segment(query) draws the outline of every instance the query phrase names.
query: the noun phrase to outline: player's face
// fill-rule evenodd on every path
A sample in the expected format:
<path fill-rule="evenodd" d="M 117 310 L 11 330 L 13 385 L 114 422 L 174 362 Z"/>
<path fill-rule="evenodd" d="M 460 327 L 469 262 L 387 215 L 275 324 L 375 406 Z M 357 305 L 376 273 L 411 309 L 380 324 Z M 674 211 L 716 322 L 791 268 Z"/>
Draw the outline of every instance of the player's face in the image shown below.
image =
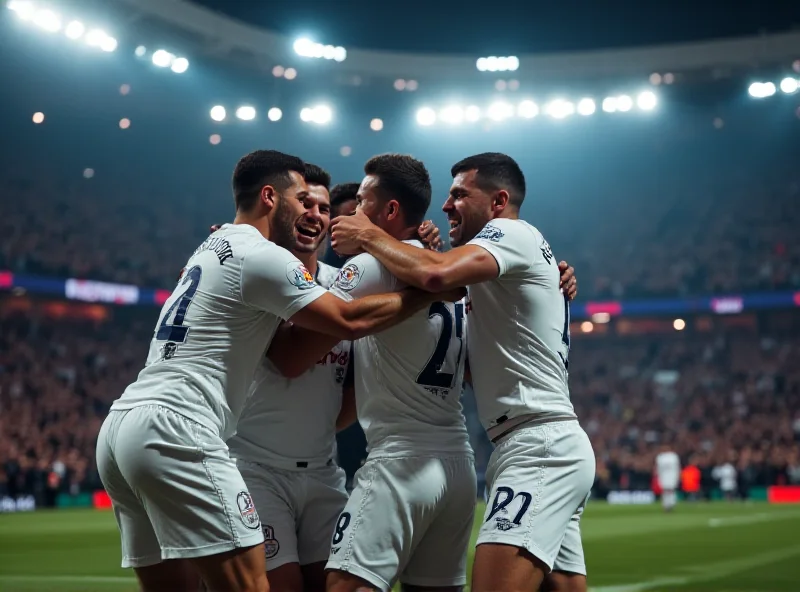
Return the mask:
<path fill-rule="evenodd" d="M 442 208 L 447 215 L 450 226 L 449 235 L 451 246 L 455 247 L 465 244 L 477 235 L 481 230 L 492 218 L 492 196 L 482 190 L 477 186 L 475 177 L 478 171 L 473 170 L 461 173 L 454 178 L 448 197 Z"/>
<path fill-rule="evenodd" d="M 368 174 L 361 183 L 357 196 L 357 209 L 361 210 L 370 220 L 374 224 L 379 227 L 384 228 L 386 221 L 386 209 L 388 204 L 377 194 L 378 178 Z"/>
<path fill-rule="evenodd" d="M 331 214 L 331 218 L 335 218 L 339 216 L 348 216 L 354 214 L 358 205 L 358 200 L 354 198 L 339 203 L 336 207 L 332 209 Z"/>
<path fill-rule="evenodd" d="M 304 194 L 298 194 L 297 199 L 302 206 L 302 214 L 295 220 L 294 229 L 294 235 L 295 245 L 293 251 L 305 253 L 315 252 L 321 245 L 329 229 L 331 216 L 330 211 L 330 199 L 328 191 L 323 185 L 308 185 L 308 192 Z"/>
<path fill-rule="evenodd" d="M 289 173 L 293 183 L 279 195 L 272 213 L 271 220 L 270 239 L 277 245 L 292 251 L 296 245 L 296 223 L 304 214 L 304 200 L 309 197 L 309 191 L 303 176 L 293 170 Z"/>

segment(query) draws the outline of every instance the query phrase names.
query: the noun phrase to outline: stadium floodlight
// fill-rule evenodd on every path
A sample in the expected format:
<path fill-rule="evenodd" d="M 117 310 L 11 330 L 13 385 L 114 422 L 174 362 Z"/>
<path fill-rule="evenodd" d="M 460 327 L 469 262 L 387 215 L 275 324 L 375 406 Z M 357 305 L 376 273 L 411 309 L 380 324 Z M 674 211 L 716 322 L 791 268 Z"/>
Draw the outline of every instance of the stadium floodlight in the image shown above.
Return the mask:
<path fill-rule="evenodd" d="M 475 105 L 471 105 L 466 107 L 464 115 L 465 119 L 470 122 L 476 122 L 480 119 L 481 113 L 480 108 Z"/>
<path fill-rule="evenodd" d="M 60 17 L 54 12 L 46 9 L 36 11 L 33 17 L 33 23 L 45 31 L 53 33 L 57 32 L 61 29 L 62 25 Z"/>
<path fill-rule="evenodd" d="M 434 110 L 428 107 L 423 107 L 417 111 L 416 116 L 417 123 L 422 126 L 429 126 L 434 124 L 436 120 L 436 114 Z"/>
<path fill-rule="evenodd" d="M 618 110 L 622 112 L 626 112 L 631 110 L 633 106 L 633 101 L 631 97 L 627 95 L 620 95 L 617 99 L 617 103 L 616 105 Z"/>
<path fill-rule="evenodd" d="M 282 117 L 282 111 L 280 108 L 274 107 L 268 110 L 267 116 L 269 120 L 274 122 L 279 121 Z"/>
<path fill-rule="evenodd" d="M 583 98 L 578 102 L 577 107 L 577 111 L 580 115 L 585 116 L 593 115 L 596 111 L 596 105 L 594 100 L 590 98 Z"/>
<path fill-rule="evenodd" d="M 612 113 L 617 111 L 617 106 L 618 100 L 614 97 L 606 97 L 602 103 L 602 107 L 603 111 L 608 113 Z"/>
<path fill-rule="evenodd" d="M 563 119 L 575 113 L 575 106 L 572 102 L 561 99 L 555 99 L 546 105 L 546 112 L 555 119 Z"/>
<path fill-rule="evenodd" d="M 464 110 L 459 105 L 451 105 L 442 109 L 439 115 L 439 119 L 449 124 L 456 125 L 462 123 L 464 118 Z"/>
<path fill-rule="evenodd" d="M 655 109 L 657 102 L 657 98 L 655 94 L 651 91 L 644 91 L 639 94 L 637 98 L 637 103 L 638 107 L 642 110 L 649 111 Z"/>
<path fill-rule="evenodd" d="M 311 121 L 315 123 L 320 125 L 324 125 L 328 123 L 332 120 L 332 112 L 331 108 L 326 105 L 318 105 L 312 109 L 312 117 Z"/>
<path fill-rule="evenodd" d="M 114 37 L 107 36 L 101 41 L 100 48 L 105 52 L 111 52 L 115 51 L 118 45 L 117 41 Z"/>
<path fill-rule="evenodd" d="M 380 131 L 383 129 L 384 125 L 383 120 L 379 118 L 375 118 L 371 120 L 370 124 L 370 128 L 374 131 Z"/>
<path fill-rule="evenodd" d="M 781 91 L 786 94 L 790 94 L 795 93 L 800 85 L 797 79 L 790 77 L 786 77 L 781 81 L 780 86 Z"/>
<path fill-rule="evenodd" d="M 32 3 L 25 0 L 11 0 L 7 5 L 9 9 L 16 13 L 19 18 L 23 20 L 29 20 L 33 19 L 36 12 L 36 10 Z"/>
<path fill-rule="evenodd" d="M 241 120 L 246 121 L 250 121 L 256 118 L 256 111 L 254 107 L 248 105 L 244 105 L 237 108 L 236 113 L 236 117 Z"/>
<path fill-rule="evenodd" d="M 65 35 L 70 39 L 75 40 L 79 39 L 85 32 L 85 26 L 80 21 L 74 20 L 67 24 L 64 31 Z"/>
<path fill-rule="evenodd" d="M 99 29 L 93 29 L 88 32 L 85 36 L 85 40 L 86 44 L 92 47 L 96 47 L 101 48 L 104 41 L 108 36 L 103 30 Z"/>
<path fill-rule="evenodd" d="M 224 121 L 226 117 L 226 111 L 225 107 L 220 105 L 215 105 L 217 106 L 212 107 L 210 111 L 210 115 L 211 119 L 215 121 L 220 122 Z"/>
<path fill-rule="evenodd" d="M 514 109 L 512 105 L 503 101 L 497 101 L 490 105 L 487 112 L 489 118 L 495 121 L 502 121 L 514 115 Z"/>
<path fill-rule="evenodd" d="M 476 61 L 476 66 L 479 71 L 487 71 L 491 72 L 506 71 L 516 71 L 519 67 L 520 63 L 518 57 L 514 56 L 502 57 L 491 56 L 480 58 Z"/>
<path fill-rule="evenodd" d="M 347 53 L 345 47 L 319 44 L 307 38 L 303 37 L 296 40 L 293 45 L 294 52 L 303 57 L 310 58 L 323 58 L 329 60 L 334 60 L 340 62 L 346 59 Z"/>
<path fill-rule="evenodd" d="M 300 113 L 300 117 L 303 122 L 309 122 L 312 120 L 313 116 L 313 110 L 310 108 L 306 107 L 301 109 Z"/>
<path fill-rule="evenodd" d="M 346 60 L 347 54 L 346 48 L 339 46 L 335 47 L 334 55 L 333 59 L 338 62 L 342 62 Z"/>
<path fill-rule="evenodd" d="M 776 90 L 774 83 L 770 82 L 763 83 L 761 82 L 757 82 L 750 85 L 748 91 L 751 96 L 755 98 L 766 98 L 771 96 L 775 94 Z"/>
<path fill-rule="evenodd" d="M 305 57 L 310 57 L 313 51 L 314 43 L 310 39 L 306 38 L 299 38 L 294 42 L 293 47 L 294 51 L 299 55 Z"/>
<path fill-rule="evenodd" d="M 187 71 L 189 66 L 189 60 L 183 57 L 178 57 L 173 61 L 171 66 L 171 70 L 175 73 L 181 74 Z"/>
<path fill-rule="evenodd" d="M 175 58 L 175 56 L 169 52 L 163 49 L 159 49 L 153 53 L 151 60 L 154 65 L 158 67 L 165 68 L 170 66 Z"/>
<path fill-rule="evenodd" d="M 524 100 L 519 103 L 517 108 L 517 112 L 518 116 L 523 118 L 530 119 L 536 117 L 539 113 L 539 109 L 538 105 L 534 102 L 530 100 Z"/>

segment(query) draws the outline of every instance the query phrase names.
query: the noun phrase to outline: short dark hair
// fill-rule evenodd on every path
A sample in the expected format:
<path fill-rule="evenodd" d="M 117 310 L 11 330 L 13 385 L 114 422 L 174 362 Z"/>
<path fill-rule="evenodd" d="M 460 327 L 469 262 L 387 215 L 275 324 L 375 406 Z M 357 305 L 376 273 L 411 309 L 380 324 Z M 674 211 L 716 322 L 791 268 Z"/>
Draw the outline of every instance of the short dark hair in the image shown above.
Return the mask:
<path fill-rule="evenodd" d="M 309 163 L 305 163 L 305 170 L 304 177 L 307 183 L 322 186 L 329 191 L 331 182 L 331 177 L 329 173 L 317 165 Z"/>
<path fill-rule="evenodd" d="M 377 189 L 382 198 L 396 199 L 402 206 L 406 223 L 410 225 L 417 225 L 421 224 L 430 205 L 432 192 L 429 173 L 423 163 L 409 155 L 393 154 L 383 154 L 371 158 L 365 165 L 364 170 L 365 174 L 377 177 Z"/>
<path fill-rule="evenodd" d="M 461 173 L 476 169 L 476 184 L 484 191 L 506 190 L 509 194 L 509 202 L 517 208 L 521 207 L 525 197 L 526 189 L 526 184 L 523 172 L 515 160 L 509 156 L 501 153 L 483 153 L 468 157 L 456 163 L 451 169 L 451 174 L 453 178 Z"/>
<path fill-rule="evenodd" d="M 332 212 L 341 206 L 344 202 L 357 199 L 357 194 L 361 184 L 354 182 L 336 184 L 330 191 L 330 199 Z"/>
<path fill-rule="evenodd" d="M 272 185 L 279 192 L 284 190 L 290 186 L 292 182 L 290 172 L 295 171 L 301 175 L 305 175 L 305 165 L 302 160 L 297 157 L 273 150 L 258 150 L 246 155 L 240 159 L 235 168 L 232 180 L 232 186 L 237 210 L 250 211 L 258 202 L 261 188 L 266 185 Z"/>

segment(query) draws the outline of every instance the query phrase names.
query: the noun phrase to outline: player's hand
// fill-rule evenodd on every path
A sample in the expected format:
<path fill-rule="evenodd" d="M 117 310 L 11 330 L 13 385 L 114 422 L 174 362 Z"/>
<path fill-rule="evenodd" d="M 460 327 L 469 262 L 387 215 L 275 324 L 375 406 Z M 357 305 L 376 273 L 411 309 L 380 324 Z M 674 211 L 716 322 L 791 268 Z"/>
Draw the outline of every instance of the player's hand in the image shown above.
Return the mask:
<path fill-rule="evenodd" d="M 217 231 L 222 227 L 222 224 L 215 224 L 210 227 L 210 233 L 212 233 L 212 234 Z"/>
<path fill-rule="evenodd" d="M 577 278 L 575 277 L 574 268 L 570 266 L 567 262 L 562 261 L 557 265 L 561 274 L 560 279 L 560 286 L 561 290 L 570 301 L 574 300 L 577 294 Z"/>
<path fill-rule="evenodd" d="M 442 292 L 436 294 L 438 300 L 441 301 L 454 302 L 458 302 L 465 298 L 467 294 L 467 289 L 463 287 L 458 287 Z"/>
<path fill-rule="evenodd" d="M 331 245 L 336 252 L 340 255 L 355 255 L 364 251 L 362 247 L 364 238 L 369 230 L 376 228 L 365 214 L 358 208 L 353 215 L 336 217 L 331 223 Z"/>
<path fill-rule="evenodd" d="M 418 229 L 419 239 L 427 249 L 434 251 L 441 251 L 443 244 L 438 227 L 430 219 L 422 223 Z"/>

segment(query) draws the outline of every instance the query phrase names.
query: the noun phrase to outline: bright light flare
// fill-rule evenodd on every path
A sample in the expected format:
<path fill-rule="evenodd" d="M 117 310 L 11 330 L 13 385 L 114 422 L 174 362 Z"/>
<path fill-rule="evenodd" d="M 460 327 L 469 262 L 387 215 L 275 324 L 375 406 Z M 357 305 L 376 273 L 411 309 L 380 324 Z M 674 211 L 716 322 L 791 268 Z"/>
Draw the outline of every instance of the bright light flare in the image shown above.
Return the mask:
<path fill-rule="evenodd" d="M 643 91 L 638 95 L 637 100 L 637 105 L 641 110 L 650 111 L 654 109 L 657 105 L 657 98 L 655 94 L 651 91 Z"/>
<path fill-rule="evenodd" d="M 175 56 L 163 49 L 159 49 L 153 53 L 151 60 L 154 65 L 158 67 L 165 68 L 170 66 L 175 58 Z"/>
<path fill-rule="evenodd" d="M 181 74 L 187 71 L 189 67 L 189 60 L 183 57 L 178 57 L 172 62 L 171 69 L 174 73 Z"/>
<path fill-rule="evenodd" d="M 464 118 L 464 111 L 459 105 L 450 105 L 442 109 L 439 115 L 439 119 L 451 125 L 457 125 L 463 122 Z"/>
<path fill-rule="evenodd" d="M 780 83 L 780 88 L 783 93 L 787 94 L 791 94 L 796 92 L 800 86 L 800 84 L 797 79 L 789 77 L 785 77 Z"/>
<path fill-rule="evenodd" d="M 102 51 L 110 53 L 116 50 L 118 43 L 116 39 L 107 35 L 100 43 L 100 47 Z"/>
<path fill-rule="evenodd" d="M 618 100 L 614 97 L 606 97 L 602 103 L 602 107 L 603 111 L 608 113 L 612 113 L 617 111 L 617 106 Z"/>
<path fill-rule="evenodd" d="M 514 109 L 512 105 L 506 102 L 500 101 L 490 104 L 488 111 L 488 117 L 495 121 L 502 121 L 513 116 L 514 112 Z"/>
<path fill-rule="evenodd" d="M 475 122 L 479 121 L 481 114 L 480 108 L 475 105 L 469 105 L 465 110 L 464 116 L 467 122 Z"/>
<path fill-rule="evenodd" d="M 221 122 L 225 120 L 226 116 L 226 111 L 225 107 L 220 105 L 215 105 L 217 106 L 212 107 L 210 111 L 210 115 L 211 119 L 217 122 Z"/>
<path fill-rule="evenodd" d="M 9 9 L 16 13 L 19 18 L 23 20 L 29 20 L 33 19 L 36 12 L 36 10 L 32 3 L 24 0 L 11 0 L 7 5 Z"/>
<path fill-rule="evenodd" d="M 575 113 L 575 106 L 572 102 L 561 99 L 556 99 L 549 103 L 546 108 L 546 112 L 554 119 L 563 119 Z"/>
<path fill-rule="evenodd" d="M 517 111 L 518 115 L 523 118 L 530 119 L 536 117 L 539 113 L 539 109 L 538 105 L 534 102 L 530 100 L 522 100 L 518 106 Z"/>
<path fill-rule="evenodd" d="M 626 112 L 631 110 L 633 106 L 633 101 L 631 97 L 627 95 L 622 95 L 617 98 L 617 109 L 622 112 Z"/>
<path fill-rule="evenodd" d="M 53 33 L 58 32 L 62 26 L 61 18 L 54 12 L 46 9 L 36 11 L 33 17 L 33 23 L 45 31 Z"/>
<path fill-rule="evenodd" d="M 772 96 L 776 93 L 776 86 L 771 82 L 757 82 L 750 85 L 748 91 L 751 96 L 755 98 L 766 98 Z"/>
<path fill-rule="evenodd" d="M 428 107 L 423 107 L 417 111 L 416 115 L 416 119 L 419 125 L 424 126 L 428 126 L 433 125 L 436 121 L 436 114 L 434 110 Z"/>
<path fill-rule="evenodd" d="M 255 108 L 251 106 L 246 105 L 244 106 L 240 106 L 236 111 L 236 117 L 241 120 L 246 121 L 250 121 L 256 118 L 256 112 Z"/>
<path fill-rule="evenodd" d="M 590 98 L 583 98 L 578 102 L 577 107 L 577 111 L 580 115 L 585 116 L 590 116 L 596 112 L 596 105 L 594 100 Z"/>
<path fill-rule="evenodd" d="M 79 21 L 75 20 L 68 23 L 66 27 L 64 32 L 67 37 L 73 40 L 77 40 L 84 34 L 85 30 L 85 26 Z"/>
<path fill-rule="evenodd" d="M 318 105 L 313 107 L 306 107 L 301 110 L 300 117 L 302 121 L 310 123 L 315 123 L 320 125 L 324 125 L 328 123 L 332 120 L 332 110 L 326 105 Z"/>
<path fill-rule="evenodd" d="M 383 129 L 384 125 L 383 120 L 378 118 L 375 118 L 371 120 L 370 124 L 370 128 L 374 131 L 380 131 Z"/>
<path fill-rule="evenodd" d="M 274 107 L 268 110 L 267 116 L 269 120 L 275 122 L 281 119 L 283 114 L 281 108 Z"/>

